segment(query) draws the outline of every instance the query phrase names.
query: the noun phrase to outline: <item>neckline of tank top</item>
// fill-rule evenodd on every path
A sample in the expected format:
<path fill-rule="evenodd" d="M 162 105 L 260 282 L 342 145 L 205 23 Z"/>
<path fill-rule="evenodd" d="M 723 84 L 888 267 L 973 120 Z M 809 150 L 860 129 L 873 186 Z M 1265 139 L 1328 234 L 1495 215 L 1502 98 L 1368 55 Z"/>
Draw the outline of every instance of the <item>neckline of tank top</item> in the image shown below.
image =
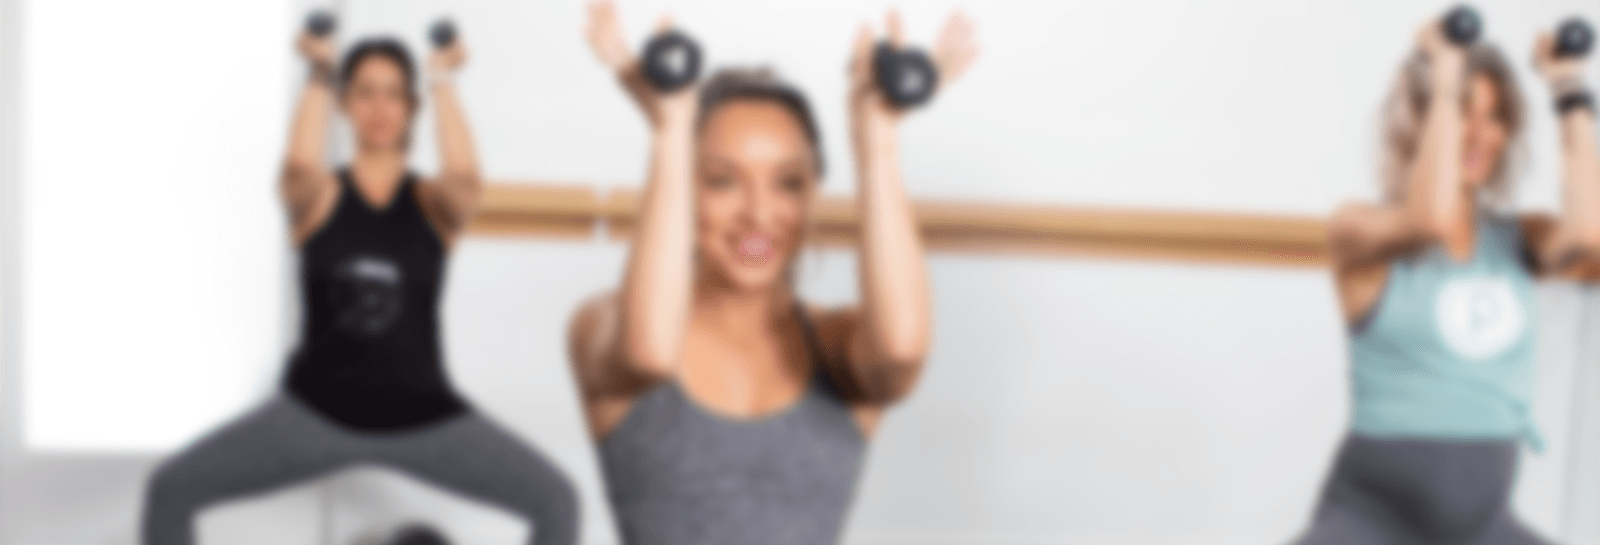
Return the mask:
<path fill-rule="evenodd" d="M 1492 227 L 1491 220 L 1494 213 L 1480 209 L 1475 216 L 1475 230 L 1472 254 L 1465 260 L 1457 260 L 1442 243 L 1433 243 L 1413 254 L 1392 259 L 1386 267 L 1388 271 L 1384 279 L 1384 283 L 1379 292 L 1379 298 L 1370 309 L 1355 322 L 1346 324 L 1347 338 L 1353 339 L 1364 334 L 1375 320 L 1384 305 L 1384 297 L 1387 293 L 1393 280 L 1393 271 L 1399 262 L 1425 259 L 1431 254 L 1437 254 L 1441 262 L 1450 267 L 1456 268 L 1469 267 L 1482 258 L 1488 237 L 1484 236 Z"/>
<path fill-rule="evenodd" d="M 341 183 L 352 195 L 365 210 L 374 215 L 382 216 L 392 212 L 414 182 L 414 172 L 408 169 L 402 174 L 397 186 L 387 201 L 381 207 L 376 205 L 365 196 L 356 185 L 353 172 L 349 167 L 345 166 L 341 169 L 339 178 Z"/>
<path fill-rule="evenodd" d="M 1498 217 L 1494 212 L 1488 210 L 1481 209 L 1474 211 L 1474 219 L 1473 238 L 1471 252 L 1463 259 L 1458 259 L 1447 246 L 1446 242 L 1442 241 L 1431 244 L 1425 252 L 1436 253 L 1447 264 L 1454 267 L 1467 267 L 1479 261 L 1482 257 L 1490 237 L 1486 236 L 1494 226 L 1492 222 Z"/>
<path fill-rule="evenodd" d="M 801 301 L 796 300 L 792 311 L 802 336 L 805 357 L 812 367 L 807 374 L 805 385 L 795 400 L 776 410 L 748 418 L 731 415 L 716 410 L 696 399 L 684 386 L 675 372 L 660 388 L 670 388 L 674 394 L 682 398 L 684 404 L 696 412 L 718 421 L 743 426 L 756 426 L 776 421 L 794 414 L 804 405 L 815 397 L 821 396 L 826 371 L 820 357 L 814 326 Z M 632 415 L 632 409 L 630 414 L 623 419 L 624 424 Z"/>
<path fill-rule="evenodd" d="M 817 374 L 823 371 L 814 365 L 799 395 L 792 401 L 775 410 L 750 417 L 743 417 L 729 414 L 716 410 L 694 398 L 676 376 L 669 379 L 662 387 L 671 389 L 671 393 L 683 399 L 684 404 L 696 412 L 718 422 L 745 427 L 754 427 L 778 421 L 794 415 L 814 397 L 819 396 L 820 378 Z"/>

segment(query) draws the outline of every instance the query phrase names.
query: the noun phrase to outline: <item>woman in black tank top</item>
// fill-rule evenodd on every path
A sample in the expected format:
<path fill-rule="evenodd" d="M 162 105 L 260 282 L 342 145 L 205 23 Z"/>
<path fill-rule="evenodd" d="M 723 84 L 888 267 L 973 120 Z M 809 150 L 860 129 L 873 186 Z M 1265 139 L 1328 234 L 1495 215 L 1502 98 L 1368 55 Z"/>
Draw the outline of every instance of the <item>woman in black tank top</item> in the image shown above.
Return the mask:
<path fill-rule="evenodd" d="M 838 541 L 864 449 L 886 407 L 908 394 L 921 371 L 929 340 L 930 302 L 922 249 L 912 211 L 899 177 L 896 125 L 900 117 L 873 84 L 869 68 L 874 36 L 863 26 L 854 48 L 849 91 L 861 230 L 857 239 L 862 305 L 830 310 L 811 309 L 797 301 L 790 282 L 823 171 L 818 131 L 803 95 L 765 71 L 726 69 L 701 86 L 663 94 L 649 86 L 627 48 L 610 1 L 592 3 L 588 33 L 593 48 L 642 107 L 653 128 L 651 169 L 622 287 L 614 294 L 596 298 L 576 311 L 570 331 L 570 355 L 593 438 L 597 441 L 613 510 L 628 544 L 824 544 Z M 933 53 L 945 85 L 960 74 L 977 53 L 970 21 L 952 17 Z M 890 16 L 889 35 L 898 42 L 898 18 Z"/>
<path fill-rule="evenodd" d="M 528 543 L 563 545 L 576 542 L 577 505 L 566 477 L 538 453 L 469 407 L 452 389 L 443 371 L 438 310 L 447 253 L 475 212 L 481 187 L 471 138 L 450 77 L 466 58 L 460 42 L 434 52 L 429 63 L 442 168 L 437 178 L 424 180 L 409 172 L 406 163 L 414 115 L 420 104 L 414 65 L 402 44 L 392 39 L 365 40 L 352 47 L 341 68 L 335 71 L 332 39 L 303 35 L 298 46 L 314 68 L 295 115 L 281 187 L 299 254 L 303 328 L 279 396 L 167 460 L 150 479 L 143 521 L 143 542 L 153 545 L 192 544 L 194 514 L 211 503 L 299 483 L 359 462 L 388 465 L 432 484 L 522 514 L 531 524 Z M 336 106 L 346 114 L 357 138 L 352 164 L 335 172 L 323 163 L 329 119 Z"/>

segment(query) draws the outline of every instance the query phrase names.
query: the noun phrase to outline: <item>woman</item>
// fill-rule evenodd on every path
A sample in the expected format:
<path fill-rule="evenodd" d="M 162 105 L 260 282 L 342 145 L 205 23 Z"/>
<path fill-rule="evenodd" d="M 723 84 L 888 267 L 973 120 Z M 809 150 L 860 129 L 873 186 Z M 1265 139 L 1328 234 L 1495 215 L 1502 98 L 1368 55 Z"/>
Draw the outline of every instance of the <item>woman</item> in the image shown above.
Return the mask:
<path fill-rule="evenodd" d="M 838 541 L 865 449 L 887 407 L 910 392 L 920 373 L 929 340 L 930 298 L 917 227 L 899 176 L 896 125 L 901 116 L 873 86 L 869 66 L 873 35 L 863 26 L 854 46 L 849 95 L 858 180 L 860 287 L 864 302 L 858 307 L 824 310 L 800 303 L 792 287 L 793 267 L 805 238 L 807 218 L 821 179 L 823 161 L 817 128 L 803 95 L 764 71 L 726 70 L 702 86 L 660 95 L 647 85 L 622 36 L 612 4 L 604 0 L 590 5 L 589 38 L 600 59 L 616 73 L 644 111 L 653 129 L 651 168 L 621 290 L 586 303 L 575 313 L 570 332 L 571 361 L 624 541 L 630 544 L 824 544 Z M 934 54 L 946 84 L 959 76 L 976 55 L 969 21 L 953 17 Z M 898 41 L 897 19 L 890 17 L 889 35 Z"/>
<path fill-rule="evenodd" d="M 577 505 L 564 475 L 536 452 L 471 408 L 451 390 L 442 370 L 437 309 L 446 255 L 475 212 L 481 187 L 471 138 L 451 80 L 467 54 L 459 43 L 435 52 L 430 59 L 430 89 L 435 98 L 442 173 L 435 179 L 420 179 L 407 170 L 407 147 L 420 99 L 412 59 L 400 42 L 383 38 L 355 44 L 336 72 L 332 39 L 302 35 L 297 45 L 313 67 L 296 112 L 280 190 L 290 217 L 292 239 L 299 249 L 304 316 L 301 346 L 292 357 L 282 394 L 166 461 L 148 483 L 142 538 L 148 545 L 187 545 L 194 541 L 192 522 L 196 512 L 211 503 L 303 482 L 360 461 L 388 465 L 438 486 L 520 513 L 533 524 L 528 543 L 563 545 L 576 542 Z M 325 137 L 335 102 L 349 119 L 357 138 L 355 157 L 349 166 L 335 173 L 324 166 Z"/>
<path fill-rule="evenodd" d="M 1338 454 L 1313 524 L 1300 543 L 1454 543 L 1513 544 L 1542 542 L 1514 519 L 1507 505 L 1520 441 L 1541 448 L 1528 410 L 1535 370 L 1532 277 L 1570 276 L 1600 248 L 1600 153 L 1596 147 L 1594 117 L 1577 60 L 1556 58 L 1550 35 L 1540 37 L 1536 47 L 1537 66 L 1558 99 L 1566 193 L 1561 218 L 1532 214 L 1518 218 L 1495 211 L 1510 196 L 1514 149 L 1525 122 L 1519 92 L 1506 60 L 1491 44 L 1457 47 L 1444 38 L 1438 20 L 1419 31 L 1418 50 L 1402 71 L 1386 106 L 1386 203 L 1345 205 L 1331 220 L 1330 241 L 1340 302 L 1350 329 L 1353 405 L 1352 430 Z"/>

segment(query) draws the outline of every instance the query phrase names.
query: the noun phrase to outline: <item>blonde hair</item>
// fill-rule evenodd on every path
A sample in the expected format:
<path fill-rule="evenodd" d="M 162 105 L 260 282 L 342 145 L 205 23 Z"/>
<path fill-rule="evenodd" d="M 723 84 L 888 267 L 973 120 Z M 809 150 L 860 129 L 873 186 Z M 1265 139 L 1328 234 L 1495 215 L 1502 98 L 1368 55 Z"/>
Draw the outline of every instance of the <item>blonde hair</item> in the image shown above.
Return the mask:
<path fill-rule="evenodd" d="M 1409 172 L 1419 148 L 1427 111 L 1432 99 L 1427 56 L 1416 50 L 1402 65 L 1382 109 L 1382 142 L 1380 174 L 1385 200 L 1393 205 L 1404 201 L 1409 180 Z M 1495 171 L 1481 189 L 1477 203 L 1479 207 L 1500 208 L 1508 207 L 1512 198 L 1512 179 L 1527 158 L 1522 136 L 1526 118 L 1522 95 L 1510 65 L 1498 48 L 1486 41 L 1467 47 L 1467 80 L 1479 75 L 1489 77 L 1499 91 L 1498 119 L 1505 125 L 1508 137 L 1506 145 L 1496 163 Z"/>

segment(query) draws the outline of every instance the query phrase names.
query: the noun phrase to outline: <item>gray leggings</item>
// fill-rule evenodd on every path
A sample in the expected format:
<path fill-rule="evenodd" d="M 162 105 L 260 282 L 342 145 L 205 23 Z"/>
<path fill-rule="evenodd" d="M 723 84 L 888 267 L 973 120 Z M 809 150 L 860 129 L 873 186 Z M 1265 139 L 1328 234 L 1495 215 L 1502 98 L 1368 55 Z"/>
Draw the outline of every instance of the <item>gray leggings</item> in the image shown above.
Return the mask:
<path fill-rule="evenodd" d="M 1338 455 L 1310 529 L 1296 542 L 1300 545 L 1398 544 L 1539 545 L 1546 543 L 1516 521 L 1509 507 L 1509 496 L 1514 475 L 1518 444 L 1513 442 L 1451 443 L 1417 440 L 1387 440 L 1351 435 L 1347 438 Z"/>
<path fill-rule="evenodd" d="M 533 526 L 528 542 L 538 545 L 569 545 L 576 542 L 578 506 L 571 486 L 563 474 L 537 452 L 473 411 L 415 429 L 393 432 L 361 432 L 336 424 L 291 395 L 282 394 L 165 461 L 154 473 L 147 487 L 142 524 L 143 545 L 191 545 L 194 541 L 193 520 L 198 510 L 222 500 L 264 493 L 323 475 L 358 462 L 370 462 L 398 469 L 433 485 L 499 506 L 526 517 Z"/>

